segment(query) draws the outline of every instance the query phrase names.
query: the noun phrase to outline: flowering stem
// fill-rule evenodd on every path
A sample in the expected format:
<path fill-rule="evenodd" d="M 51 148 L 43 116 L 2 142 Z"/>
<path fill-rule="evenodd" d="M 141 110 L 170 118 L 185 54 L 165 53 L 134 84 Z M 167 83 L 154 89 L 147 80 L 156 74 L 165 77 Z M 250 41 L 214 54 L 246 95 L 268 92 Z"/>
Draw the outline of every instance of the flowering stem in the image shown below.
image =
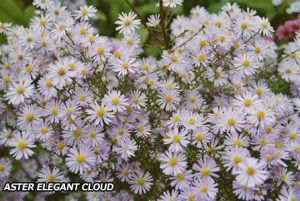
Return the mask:
<path fill-rule="evenodd" d="M 200 26 L 202 27 L 188 39 L 175 48 L 175 50 L 182 47 L 183 46 L 190 41 L 201 32 L 204 28 L 204 26 Z"/>
<path fill-rule="evenodd" d="M 165 27 L 164 18 L 163 2 L 163 0 L 159 0 L 160 16 L 161 17 L 160 24 L 162 31 L 165 44 L 166 48 L 166 49 L 170 49 L 169 41 L 167 35 Z"/>

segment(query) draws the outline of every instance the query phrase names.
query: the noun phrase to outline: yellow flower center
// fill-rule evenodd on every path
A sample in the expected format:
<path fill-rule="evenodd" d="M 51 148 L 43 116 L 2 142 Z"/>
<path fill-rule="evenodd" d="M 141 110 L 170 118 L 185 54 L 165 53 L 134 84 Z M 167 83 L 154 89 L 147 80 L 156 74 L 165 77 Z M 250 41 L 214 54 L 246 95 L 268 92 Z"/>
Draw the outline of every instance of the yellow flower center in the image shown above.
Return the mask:
<path fill-rule="evenodd" d="M 84 161 L 85 163 L 85 156 L 84 156 L 80 154 L 76 156 L 76 161 L 77 163 L 82 164 Z"/>
<path fill-rule="evenodd" d="M 47 128 L 45 127 L 44 127 L 40 128 L 40 130 L 41 134 L 45 135 L 47 132 Z"/>
<path fill-rule="evenodd" d="M 18 149 L 20 150 L 24 150 L 26 147 L 26 142 L 24 140 L 20 140 L 18 143 Z"/>
<path fill-rule="evenodd" d="M 32 122 L 33 120 L 33 115 L 31 112 L 29 115 L 28 113 L 25 117 L 26 122 Z"/>
<path fill-rule="evenodd" d="M 10 78 L 8 77 L 3 77 L 3 82 L 6 84 L 10 82 Z"/>
<path fill-rule="evenodd" d="M 255 49 L 254 50 L 256 54 L 257 54 L 261 53 L 262 49 L 259 47 L 255 47 Z"/>
<path fill-rule="evenodd" d="M 64 144 L 60 143 L 59 142 L 56 146 L 58 150 L 62 150 L 64 148 Z"/>
<path fill-rule="evenodd" d="M 45 85 L 47 88 L 51 88 L 52 86 L 52 82 L 49 80 L 48 79 L 45 83 Z"/>
<path fill-rule="evenodd" d="M 54 176 L 52 175 L 47 175 L 46 178 L 46 182 L 50 183 L 48 182 L 54 182 L 55 180 Z"/>
<path fill-rule="evenodd" d="M 96 137 L 96 133 L 93 129 L 92 132 L 91 130 L 89 134 L 90 138 L 94 139 Z"/>
<path fill-rule="evenodd" d="M 258 111 L 257 113 L 256 111 L 256 115 L 259 120 L 263 119 L 265 117 L 265 113 L 262 111 Z"/>
<path fill-rule="evenodd" d="M 256 94 L 259 96 L 261 96 L 263 92 L 262 89 L 258 88 L 260 89 L 256 89 Z"/>
<path fill-rule="evenodd" d="M 87 8 L 83 8 L 82 10 L 81 8 L 81 14 L 85 16 L 88 14 L 88 9 Z"/>
<path fill-rule="evenodd" d="M 208 187 L 206 186 L 202 186 L 201 185 L 200 190 L 202 193 L 206 193 L 208 191 Z"/>
<path fill-rule="evenodd" d="M 166 95 L 165 97 L 165 101 L 168 103 L 170 103 L 172 100 L 173 99 L 171 95 Z"/>
<path fill-rule="evenodd" d="M 171 58 L 172 61 L 174 62 L 178 62 L 178 57 L 175 55 L 174 54 Z"/>
<path fill-rule="evenodd" d="M 128 18 L 127 17 L 124 21 L 124 26 L 130 26 L 132 23 L 132 21 Z"/>
<path fill-rule="evenodd" d="M 205 136 L 201 133 L 198 133 L 196 136 L 196 140 L 198 141 L 202 141 L 204 137 Z"/>
<path fill-rule="evenodd" d="M 267 155 L 265 159 L 267 162 L 271 162 L 273 159 L 274 158 L 270 155 Z"/>
<path fill-rule="evenodd" d="M 234 140 L 233 142 L 233 146 L 234 145 L 238 147 L 241 147 L 242 144 L 240 140 Z"/>
<path fill-rule="evenodd" d="M 199 46 L 203 47 L 206 46 L 207 43 L 206 40 L 200 40 L 199 42 Z"/>
<path fill-rule="evenodd" d="M 82 35 L 86 35 L 87 34 L 87 30 L 83 28 L 79 30 L 79 34 Z"/>
<path fill-rule="evenodd" d="M 86 100 L 86 96 L 82 94 L 79 96 L 79 100 L 82 101 Z"/>
<path fill-rule="evenodd" d="M 112 104 L 114 105 L 118 105 L 120 102 L 119 98 L 116 97 L 112 99 Z"/>
<path fill-rule="evenodd" d="M 300 153 L 300 146 L 298 145 L 296 145 L 293 150 L 298 153 L 299 151 Z"/>
<path fill-rule="evenodd" d="M 180 135 L 176 134 L 177 135 L 174 135 L 173 139 L 173 143 L 179 143 L 181 139 Z"/>
<path fill-rule="evenodd" d="M 31 73 L 33 68 L 32 67 L 31 65 L 27 65 L 25 68 L 26 73 Z"/>
<path fill-rule="evenodd" d="M 184 174 L 182 173 L 178 173 L 180 174 L 177 174 L 176 178 L 180 181 L 183 181 L 184 179 Z"/>
<path fill-rule="evenodd" d="M 255 174 L 256 170 L 254 167 L 248 167 L 246 171 L 249 176 L 253 176 Z"/>
<path fill-rule="evenodd" d="M 24 92 L 24 87 L 22 86 L 18 86 L 16 89 L 16 93 L 19 94 L 23 94 Z"/>
<path fill-rule="evenodd" d="M 72 135 L 75 139 L 76 138 L 80 137 L 82 132 L 81 129 L 77 128 L 79 129 L 77 129 L 73 131 L 72 130 Z"/>
<path fill-rule="evenodd" d="M 242 63 L 243 66 L 247 68 L 250 66 L 250 61 L 247 59 L 245 59 Z"/>
<path fill-rule="evenodd" d="M 188 118 L 188 122 L 190 125 L 194 125 L 196 121 L 194 118 L 190 118 L 189 120 Z"/>
<path fill-rule="evenodd" d="M 234 126 L 236 122 L 235 121 L 233 118 L 229 118 L 227 121 L 228 125 L 230 126 Z"/>
<path fill-rule="evenodd" d="M 249 25 L 248 24 L 248 23 L 244 21 L 244 22 L 241 23 L 240 26 L 243 30 L 247 29 Z"/>
<path fill-rule="evenodd" d="M 205 60 L 205 55 L 198 55 L 197 59 L 199 59 L 197 60 L 201 62 Z"/>
<path fill-rule="evenodd" d="M 50 112 L 52 116 L 56 116 L 57 114 L 57 108 L 55 107 L 53 108 L 52 108 Z"/>
<path fill-rule="evenodd" d="M 252 105 L 253 103 L 252 99 L 247 98 L 245 99 L 244 99 L 243 103 L 244 101 L 244 106 L 248 107 Z"/>
<path fill-rule="evenodd" d="M 233 159 L 234 164 L 237 164 L 241 162 L 242 160 L 243 159 L 239 156 L 235 156 Z"/>
<path fill-rule="evenodd" d="M 206 168 L 202 168 L 201 173 L 203 176 L 208 176 L 210 172 L 209 168 L 205 167 Z"/>
<path fill-rule="evenodd" d="M 267 127 L 265 130 L 266 133 L 269 134 L 272 132 L 273 128 L 271 127 Z"/>
<path fill-rule="evenodd" d="M 259 142 L 260 145 L 262 146 L 266 146 L 267 145 L 267 141 L 265 139 L 261 139 Z"/>
<path fill-rule="evenodd" d="M 137 184 L 142 186 L 142 184 L 143 186 L 145 182 L 144 178 L 138 178 L 137 180 Z"/>
<path fill-rule="evenodd" d="M 214 77 L 215 79 L 219 79 L 221 77 L 222 73 L 218 71 L 214 72 Z"/>
<path fill-rule="evenodd" d="M 297 136 L 298 135 L 294 132 L 291 132 L 290 134 L 290 138 L 291 140 L 295 140 Z"/>
<path fill-rule="evenodd" d="M 64 76 L 66 73 L 64 68 L 59 68 L 57 72 L 59 76 Z"/>
<path fill-rule="evenodd" d="M 103 50 L 105 49 L 101 47 L 97 49 L 97 54 L 102 55 L 103 55 L 105 50 Z"/>
<path fill-rule="evenodd" d="M 46 24 L 46 20 L 42 18 L 42 19 L 39 20 L 39 24 L 42 26 L 44 26 Z"/>
<path fill-rule="evenodd" d="M 173 157 L 169 159 L 169 165 L 173 167 L 174 166 L 177 164 L 177 159 L 174 157 Z"/>
<path fill-rule="evenodd" d="M 96 112 L 97 116 L 101 118 L 104 117 L 104 116 L 106 112 L 104 108 L 99 108 Z"/>
<path fill-rule="evenodd" d="M 290 58 L 295 59 L 297 58 L 297 53 L 291 53 L 290 56 Z"/>

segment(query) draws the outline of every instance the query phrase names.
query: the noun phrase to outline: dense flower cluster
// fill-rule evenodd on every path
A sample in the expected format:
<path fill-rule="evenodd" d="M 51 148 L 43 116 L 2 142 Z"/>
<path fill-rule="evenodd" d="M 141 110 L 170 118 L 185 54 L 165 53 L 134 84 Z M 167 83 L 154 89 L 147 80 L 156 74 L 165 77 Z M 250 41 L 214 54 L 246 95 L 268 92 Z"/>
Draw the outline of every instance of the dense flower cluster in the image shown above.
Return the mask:
<path fill-rule="evenodd" d="M 135 12 L 121 13 L 115 24 L 122 37 L 118 40 L 100 35 L 89 21 L 96 17 L 95 7 L 83 5 L 71 12 L 55 0 L 35 1 L 35 6 L 40 9 L 27 28 L 3 23 L 0 31 L 7 36 L 8 42 L 1 46 L 0 119 L 0 149 L 6 156 L 0 158 L 0 186 L 7 181 L 63 182 L 77 180 L 92 182 L 114 182 L 119 190 L 112 192 L 94 192 L 84 193 L 87 200 L 115 200 L 204 201 L 221 200 L 228 195 L 230 199 L 296 201 L 300 183 L 300 121 L 299 117 L 300 107 L 300 85 L 300 40 L 289 43 L 282 52 L 270 38 L 274 31 L 267 18 L 257 16 L 254 10 L 243 11 L 235 4 L 226 4 L 218 14 L 210 14 L 202 7 L 198 6 L 192 9 L 190 16 L 177 16 L 170 25 L 170 49 L 165 49 L 159 59 L 152 56 L 143 57 L 144 50 L 140 44 L 140 37 L 135 31 L 142 25 Z M 274 93 L 268 86 L 269 81 L 261 75 L 271 71 L 279 78 L 291 83 L 291 91 L 286 94 Z M 22 200 L 27 193 L 19 192 L 11 194 L 7 193 L 1 200 Z M 159 15 L 152 15 L 146 24 L 150 30 L 158 26 L 161 20 Z M 164 9 L 171 9 L 181 4 L 182 0 L 173 1 L 163 0 Z M 43 200 L 50 194 L 37 192 L 35 200 Z M 80 195 L 71 193 L 65 200 L 79 200 Z"/>
<path fill-rule="evenodd" d="M 289 20 L 287 21 L 282 25 L 277 28 L 276 33 L 277 37 L 280 39 L 289 39 L 293 38 L 298 31 L 299 31 L 300 27 L 300 16 L 299 14 L 297 18 L 293 20 Z"/>

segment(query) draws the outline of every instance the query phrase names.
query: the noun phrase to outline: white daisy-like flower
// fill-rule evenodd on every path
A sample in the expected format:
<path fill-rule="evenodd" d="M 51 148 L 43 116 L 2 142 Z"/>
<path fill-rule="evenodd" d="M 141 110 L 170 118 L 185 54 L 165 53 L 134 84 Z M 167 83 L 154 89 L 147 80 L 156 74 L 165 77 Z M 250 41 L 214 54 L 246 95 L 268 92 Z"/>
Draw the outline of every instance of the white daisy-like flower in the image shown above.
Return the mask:
<path fill-rule="evenodd" d="M 24 79 L 26 80 L 20 79 L 18 80 L 20 81 L 12 83 L 10 87 L 9 86 L 8 91 L 6 94 L 6 99 L 11 103 L 15 105 L 17 105 L 25 101 L 26 98 L 30 98 L 34 93 L 34 88 L 31 84 L 31 80 L 29 79 Z"/>
<path fill-rule="evenodd" d="M 10 154 L 12 155 L 18 160 L 24 157 L 26 159 L 28 159 L 34 153 L 31 148 L 35 148 L 33 136 L 28 133 L 17 133 L 14 137 L 9 144 L 9 146 L 14 147 L 10 150 Z"/>
<path fill-rule="evenodd" d="M 134 174 L 130 177 L 129 184 L 131 184 L 130 189 L 136 194 L 141 194 L 145 193 L 150 190 L 150 189 L 152 185 L 152 181 L 153 181 L 152 177 L 149 172 L 147 172 L 144 174 L 143 172 L 139 172 L 135 174 Z"/>
<path fill-rule="evenodd" d="M 96 159 L 95 156 L 90 148 L 91 147 L 86 146 L 83 144 L 82 144 L 77 148 L 75 147 L 71 148 L 67 156 L 66 160 L 66 164 L 69 168 L 71 172 L 78 173 L 82 174 L 85 170 L 90 169 L 95 162 Z"/>
<path fill-rule="evenodd" d="M 148 18 L 148 20 L 147 24 L 146 22 L 147 26 L 151 27 L 155 27 L 159 25 L 160 21 L 160 15 L 158 14 L 154 15 L 150 15 Z"/>
<path fill-rule="evenodd" d="M 0 179 L 2 179 L 7 178 L 10 174 L 12 167 L 11 161 L 9 159 L 5 158 L 0 158 Z"/>
<path fill-rule="evenodd" d="M 90 18 L 94 18 L 96 14 L 97 10 L 96 11 L 95 7 L 91 6 L 88 6 L 84 5 L 86 6 L 81 6 L 79 10 L 75 11 L 75 13 L 74 17 L 77 19 L 83 20 L 86 21 L 90 19 Z"/>
<path fill-rule="evenodd" d="M 179 6 L 182 5 L 183 1 L 184 0 L 163 0 L 163 5 L 164 7 L 168 7 L 172 8 L 172 9 L 177 7 L 179 4 Z"/>
<path fill-rule="evenodd" d="M 172 152 L 179 152 L 183 150 L 183 148 L 187 146 L 189 142 L 188 139 L 188 134 L 187 130 L 183 129 L 180 132 L 179 130 L 176 126 L 175 128 L 169 131 L 166 135 L 164 139 L 164 143 L 169 145 L 169 150 Z"/>
<path fill-rule="evenodd" d="M 101 106 L 96 102 L 95 102 L 90 105 L 91 109 L 87 109 L 86 111 L 89 116 L 86 119 L 91 122 L 94 121 L 95 126 L 100 124 L 101 128 L 104 124 L 104 123 L 108 125 L 109 124 L 111 123 L 113 118 L 114 118 L 113 114 L 109 108 L 102 103 Z"/>
<path fill-rule="evenodd" d="M 118 73 L 118 76 L 124 76 L 130 73 L 134 73 L 136 69 L 139 65 L 135 58 L 125 57 L 127 58 L 122 58 L 117 60 L 117 62 L 113 63 L 112 66 L 112 70 L 117 73 Z"/>
<path fill-rule="evenodd" d="M 137 150 L 137 146 L 135 141 L 128 139 L 123 139 L 125 140 L 120 140 L 117 142 L 117 146 L 114 146 L 113 150 L 119 154 L 120 154 L 121 158 L 125 160 L 128 160 L 130 157 L 135 155 L 135 151 Z"/>
<path fill-rule="evenodd" d="M 182 153 L 181 152 L 177 153 L 173 153 L 168 151 L 164 154 L 162 154 L 159 158 L 159 159 L 161 162 L 160 167 L 165 174 L 168 175 L 176 175 L 180 173 L 185 170 L 187 164 L 186 160 L 186 156 Z"/>
<path fill-rule="evenodd" d="M 247 158 L 245 162 L 246 163 L 240 163 L 239 166 L 241 168 L 240 171 L 237 171 L 237 176 L 236 178 L 239 183 L 243 185 L 245 184 L 249 186 L 249 187 L 253 187 L 256 185 L 262 184 L 267 178 L 268 177 L 267 173 L 269 173 L 265 170 L 264 169 L 266 164 L 262 161 L 259 162 L 257 159 L 253 158 Z"/>
<path fill-rule="evenodd" d="M 127 13 L 121 13 L 119 16 L 118 21 L 115 22 L 115 24 L 120 25 L 115 29 L 118 31 L 127 35 L 132 33 L 136 31 L 135 30 L 141 22 L 140 19 L 135 19 L 137 16 L 138 15 L 130 11 L 127 15 Z"/>
<path fill-rule="evenodd" d="M 60 171 L 58 168 L 54 167 L 52 171 L 48 166 L 46 166 L 41 169 L 37 175 L 37 178 L 38 176 L 37 182 L 47 182 L 45 183 L 54 182 L 61 182 L 65 180 L 63 173 L 61 172 Z"/>
<path fill-rule="evenodd" d="M 103 104 L 109 109 L 115 112 L 120 112 L 125 111 L 126 107 L 127 105 L 128 107 L 128 99 L 123 95 L 122 95 L 120 91 L 110 91 L 107 95 L 106 93 L 103 99 Z"/>

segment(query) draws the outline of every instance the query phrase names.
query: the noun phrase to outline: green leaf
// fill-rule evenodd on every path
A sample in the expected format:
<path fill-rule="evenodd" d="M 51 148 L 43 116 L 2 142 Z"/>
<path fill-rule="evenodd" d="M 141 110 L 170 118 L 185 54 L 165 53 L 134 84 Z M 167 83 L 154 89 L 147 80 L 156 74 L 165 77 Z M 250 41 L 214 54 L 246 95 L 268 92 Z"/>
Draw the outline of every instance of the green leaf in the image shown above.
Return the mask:
<path fill-rule="evenodd" d="M 141 28 L 137 29 L 137 33 L 141 36 L 141 43 L 144 44 L 145 44 L 149 36 L 149 33 L 147 29 L 143 27 L 139 27 Z"/>
<path fill-rule="evenodd" d="M 13 22 L 20 24 L 26 24 L 26 20 L 23 15 L 20 7 L 14 2 L 10 0 L 1 0 L 0 9 L 0 13 L 4 13 L 11 18 Z"/>
<path fill-rule="evenodd" d="M 0 22 L 14 22 L 13 19 L 12 19 L 6 14 L 2 12 L 1 11 L 0 9 Z"/>
<path fill-rule="evenodd" d="M 156 3 L 148 3 L 150 4 L 145 4 L 139 7 L 138 10 L 141 15 L 144 16 L 151 13 L 157 13 L 159 12 L 159 8 L 156 5 Z"/>
<path fill-rule="evenodd" d="M 31 6 L 28 6 L 24 11 L 23 13 L 26 20 L 26 24 L 28 24 L 29 23 L 31 18 L 34 16 L 35 12 L 35 7 Z"/>

